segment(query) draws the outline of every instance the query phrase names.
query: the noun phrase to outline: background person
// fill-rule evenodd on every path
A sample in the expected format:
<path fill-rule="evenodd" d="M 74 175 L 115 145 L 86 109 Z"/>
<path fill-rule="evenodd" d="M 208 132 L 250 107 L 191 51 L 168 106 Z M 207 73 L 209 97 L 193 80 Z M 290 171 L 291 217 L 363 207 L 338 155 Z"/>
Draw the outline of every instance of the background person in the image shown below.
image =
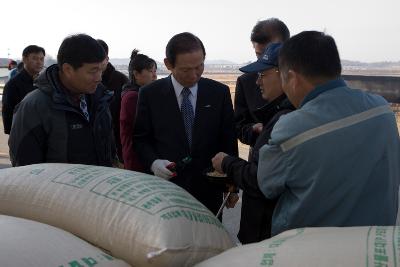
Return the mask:
<path fill-rule="evenodd" d="M 41 47 L 34 45 L 29 45 L 24 49 L 22 54 L 23 66 L 23 70 L 19 73 L 12 79 L 7 82 L 4 88 L 2 99 L 2 114 L 4 129 L 4 134 L 10 134 L 13 117 L 14 110 L 16 106 L 28 93 L 32 91 L 36 88 L 33 83 L 34 80 L 43 68 L 44 64 L 45 50 Z"/>
<path fill-rule="evenodd" d="M 398 206 L 398 192 L 400 176 L 400 141 L 395 117 L 388 103 L 380 96 L 349 88 L 341 77 L 341 62 L 334 39 L 324 33 L 315 31 L 306 31 L 292 37 L 282 45 L 279 57 L 279 67 L 282 80 L 283 90 L 297 110 L 282 116 L 273 128 L 269 142 L 260 149 L 259 163 L 257 176 L 260 188 L 266 197 L 270 199 L 279 198 L 272 220 L 272 236 L 287 230 L 302 227 L 395 225 Z"/>
<path fill-rule="evenodd" d="M 113 92 L 113 96 L 112 100 L 110 104 L 110 110 L 112 118 L 114 138 L 116 146 L 118 157 L 121 163 L 123 162 L 122 151 L 122 147 L 120 137 L 120 120 L 121 98 L 121 94 L 123 85 L 127 83 L 128 79 L 125 74 L 115 69 L 115 68 L 109 61 L 108 52 L 109 54 L 109 48 L 105 41 L 98 39 L 99 44 L 102 46 L 106 54 L 105 67 L 102 77 L 102 84 L 109 90 Z"/>
<path fill-rule="evenodd" d="M 10 71 L 15 68 L 17 67 L 17 62 L 14 60 L 10 60 L 8 66 L 8 70 Z"/>
<path fill-rule="evenodd" d="M 16 68 L 13 69 L 9 72 L 8 81 L 12 78 L 14 78 L 17 74 L 23 70 L 24 66 L 23 61 L 22 61 L 18 63 Z"/>
<path fill-rule="evenodd" d="M 260 90 L 256 82 L 258 78 L 257 73 L 251 72 L 240 75 L 236 83 L 235 98 L 234 102 L 236 134 L 241 142 L 248 145 L 253 146 L 262 129 L 262 122 L 260 118 L 258 118 L 254 112 L 259 108 L 266 104 L 267 102 L 261 95 Z M 253 28 L 250 37 L 257 59 L 262 56 L 266 48 L 270 43 L 286 41 L 289 37 L 290 33 L 287 27 L 283 22 L 276 18 L 270 18 L 270 19 L 259 21 L 257 23 Z M 241 71 L 246 72 L 241 67 Z"/>
<path fill-rule="evenodd" d="M 202 173 L 211 166 L 211 159 L 219 150 L 237 156 L 237 143 L 234 130 L 233 110 L 229 88 L 221 83 L 201 77 L 204 69 L 205 51 L 203 44 L 198 37 L 187 32 L 174 35 L 167 44 L 165 64 L 172 74 L 165 78 L 155 81 L 148 85 L 140 88 L 137 113 L 134 135 L 134 147 L 138 154 L 139 158 L 146 168 L 151 170 L 155 175 L 171 181 L 184 188 L 215 214 L 218 210 L 222 203 L 222 193 L 223 189 L 208 181 Z M 167 168 L 172 162 L 179 163 L 188 156 L 193 160 L 182 170 L 175 174 Z M 237 201 L 237 195 L 232 193 L 231 201 Z"/>
<path fill-rule="evenodd" d="M 133 148 L 133 130 L 136 118 L 136 113 L 139 90 L 139 88 L 152 82 L 158 78 L 156 73 L 157 67 L 155 60 L 145 55 L 139 53 L 135 48 L 132 52 L 128 69 L 129 71 L 129 83 L 123 86 L 120 118 L 120 136 L 122 147 L 122 153 L 124 164 L 124 168 L 126 169 L 143 172 L 145 170 L 140 162 L 136 153 Z"/>
<path fill-rule="evenodd" d="M 16 70 L 18 63 L 14 60 L 10 60 L 8 66 L 9 73 L 8 76 L 7 81 L 14 77 L 17 73 Z"/>
<path fill-rule="evenodd" d="M 113 144 L 111 117 L 109 109 L 109 103 L 112 97 L 112 93 L 108 91 L 101 85 L 102 65 L 106 55 L 103 49 L 96 40 L 86 34 L 78 34 L 67 37 L 60 46 L 57 57 L 57 64 L 50 66 L 38 78 L 36 82 L 38 88 L 26 96 L 16 110 L 9 140 L 10 158 L 13 166 L 18 166 L 48 162 L 71 163 L 106 166 L 111 166 L 116 158 L 114 142 Z"/>

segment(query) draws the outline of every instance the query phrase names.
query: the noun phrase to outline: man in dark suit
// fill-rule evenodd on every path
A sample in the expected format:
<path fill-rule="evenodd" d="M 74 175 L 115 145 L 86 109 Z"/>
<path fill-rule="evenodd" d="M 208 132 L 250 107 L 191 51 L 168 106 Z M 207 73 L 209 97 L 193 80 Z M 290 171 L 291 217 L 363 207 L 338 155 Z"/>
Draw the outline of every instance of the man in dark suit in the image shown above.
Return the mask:
<path fill-rule="evenodd" d="M 203 174 L 206 169 L 211 166 L 211 158 L 220 150 L 237 155 L 237 145 L 234 128 L 233 110 L 229 87 L 218 82 L 201 77 L 204 69 L 205 51 L 203 44 L 199 38 L 190 33 L 185 32 L 176 35 L 167 43 L 165 64 L 172 74 L 141 88 L 139 95 L 137 114 L 134 135 L 134 146 L 142 163 L 156 175 L 175 183 L 185 189 L 216 214 L 222 202 L 222 188 L 208 181 Z M 191 157 L 191 162 L 176 172 L 171 171 L 169 167 L 172 162 L 178 163 L 187 157 Z M 235 193 L 230 200 L 232 205 L 238 199 Z"/>
<path fill-rule="evenodd" d="M 259 135 L 263 129 L 263 125 L 261 122 L 265 120 L 257 115 L 257 111 L 262 107 L 269 107 L 266 100 L 262 99 L 260 88 L 256 83 L 258 77 L 258 73 L 246 73 L 237 78 L 235 97 L 235 119 L 236 133 L 238 138 L 241 142 L 251 146 L 250 153 Z M 260 241 L 260 232 L 265 232 L 265 227 L 262 210 L 266 207 L 264 198 L 252 195 L 244 191 L 242 195 L 242 204 L 240 226 L 238 237 L 243 244 L 251 243 Z M 274 18 L 260 21 L 252 28 L 251 39 L 257 58 L 261 58 L 267 46 L 274 42 L 283 42 L 287 40 L 290 34 L 286 25 L 278 19 Z M 263 111 L 259 110 L 258 113 L 269 116 Z M 249 153 L 249 159 L 253 158 Z M 241 68 L 240 70 L 246 72 Z"/>
<path fill-rule="evenodd" d="M 267 101 L 262 98 L 260 90 L 256 83 L 258 77 L 257 73 L 245 73 L 238 77 L 236 85 L 234 105 L 235 105 L 235 119 L 236 133 L 239 140 L 243 143 L 252 146 L 254 145 L 259 134 L 262 130 L 262 120 L 256 116 L 255 111 L 259 108 L 267 104 Z M 284 42 L 289 38 L 290 33 L 287 27 L 283 22 L 276 18 L 271 18 L 266 20 L 258 21 L 251 33 L 251 41 L 257 58 L 260 58 L 266 48 L 270 43 L 277 42 Z"/>

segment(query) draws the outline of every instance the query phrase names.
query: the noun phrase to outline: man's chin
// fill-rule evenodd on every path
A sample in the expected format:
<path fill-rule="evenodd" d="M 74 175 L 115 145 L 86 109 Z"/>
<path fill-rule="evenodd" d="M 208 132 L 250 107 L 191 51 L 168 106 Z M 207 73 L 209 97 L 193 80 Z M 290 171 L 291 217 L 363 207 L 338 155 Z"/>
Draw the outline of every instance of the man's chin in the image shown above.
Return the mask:
<path fill-rule="evenodd" d="M 198 81 L 194 81 L 192 82 L 188 82 L 183 86 L 188 88 L 193 87 L 197 82 L 198 84 Z"/>
<path fill-rule="evenodd" d="M 96 92 L 97 86 L 96 87 L 92 87 L 92 88 L 86 90 L 85 93 L 86 94 L 94 94 Z"/>

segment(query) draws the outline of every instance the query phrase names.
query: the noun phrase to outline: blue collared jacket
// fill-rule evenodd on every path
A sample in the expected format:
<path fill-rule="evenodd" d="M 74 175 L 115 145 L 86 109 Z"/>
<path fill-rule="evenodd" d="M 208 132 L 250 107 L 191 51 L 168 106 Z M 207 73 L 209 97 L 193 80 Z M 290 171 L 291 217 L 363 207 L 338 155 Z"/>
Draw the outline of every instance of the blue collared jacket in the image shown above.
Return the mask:
<path fill-rule="evenodd" d="M 269 143 L 261 148 L 258 171 L 258 182 L 261 190 L 267 198 L 280 198 L 273 214 L 272 234 L 275 235 L 286 230 L 303 227 L 382 225 L 395 225 L 398 203 L 398 192 L 400 176 L 400 143 L 395 117 L 388 103 L 381 97 L 347 87 L 343 80 L 337 79 L 317 87 L 305 98 L 299 109 L 281 117 L 273 129 Z"/>

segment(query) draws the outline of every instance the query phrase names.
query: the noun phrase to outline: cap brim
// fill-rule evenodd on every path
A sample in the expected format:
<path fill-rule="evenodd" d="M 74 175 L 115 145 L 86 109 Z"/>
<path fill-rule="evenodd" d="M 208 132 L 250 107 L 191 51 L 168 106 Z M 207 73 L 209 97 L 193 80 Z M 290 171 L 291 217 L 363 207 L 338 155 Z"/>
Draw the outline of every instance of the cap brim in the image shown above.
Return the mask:
<path fill-rule="evenodd" d="M 255 73 L 266 70 L 272 68 L 277 66 L 275 66 L 261 63 L 257 61 L 243 67 L 239 68 L 239 70 L 245 73 Z"/>

